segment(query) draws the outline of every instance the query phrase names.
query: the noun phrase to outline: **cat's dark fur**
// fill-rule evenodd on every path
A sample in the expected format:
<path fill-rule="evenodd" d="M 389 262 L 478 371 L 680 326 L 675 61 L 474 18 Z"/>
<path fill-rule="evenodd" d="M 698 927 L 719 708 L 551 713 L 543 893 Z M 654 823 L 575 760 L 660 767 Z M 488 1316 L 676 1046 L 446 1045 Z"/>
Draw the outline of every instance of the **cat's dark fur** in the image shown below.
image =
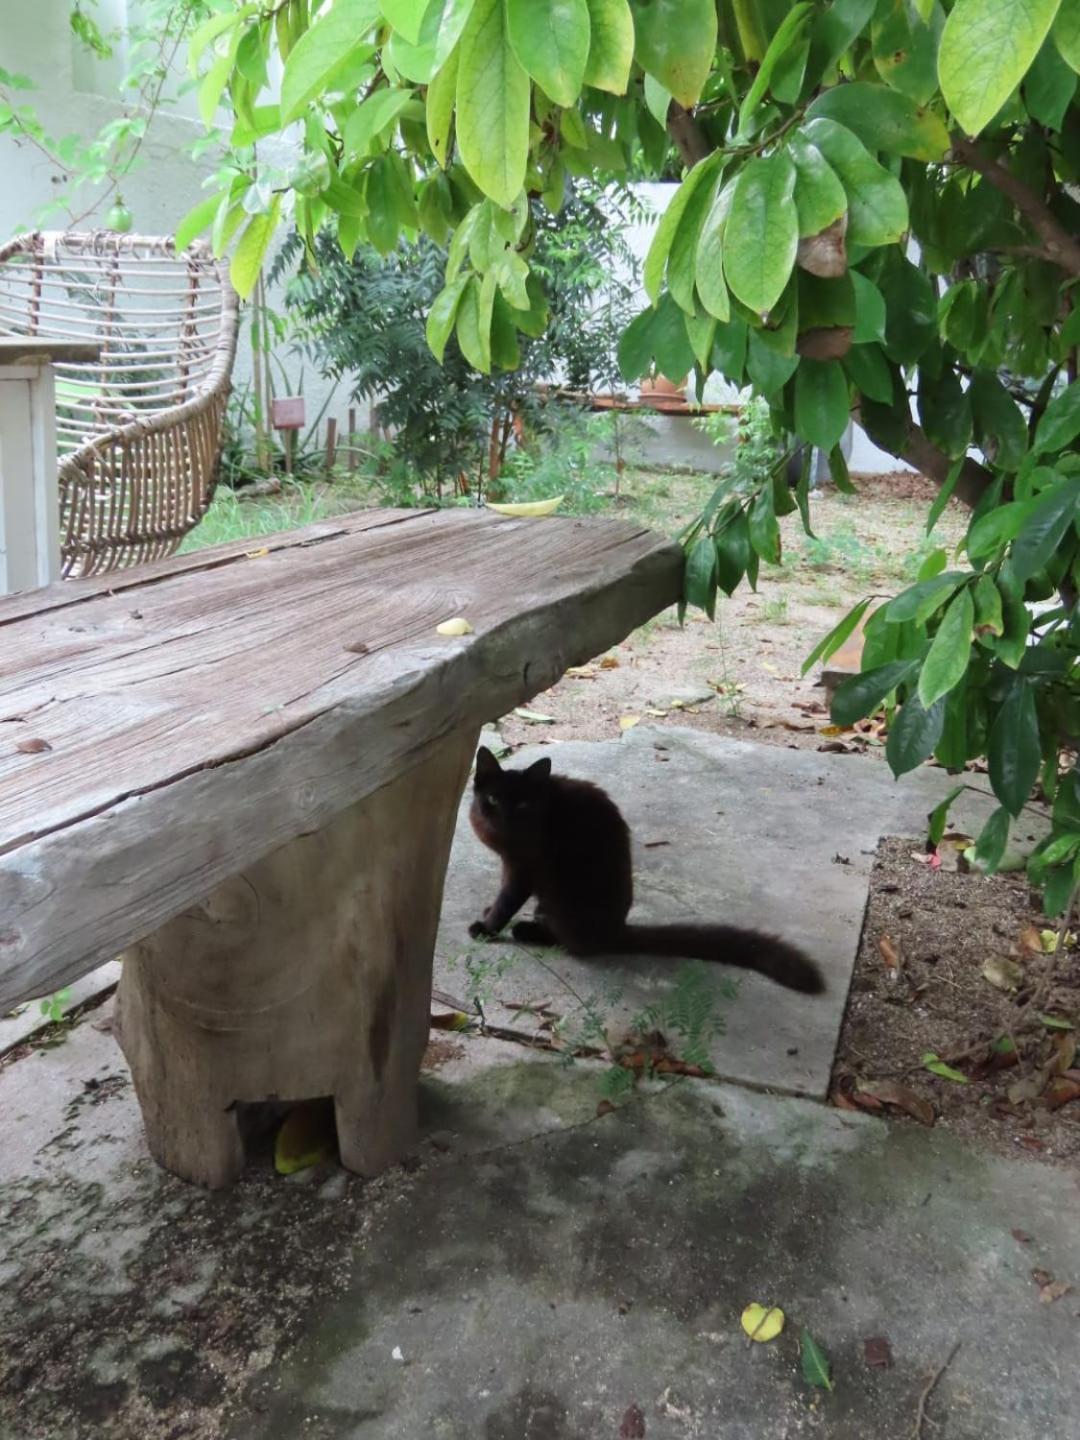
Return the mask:
<path fill-rule="evenodd" d="M 724 925 L 676 924 L 657 926 L 626 923 L 633 899 L 630 831 L 617 806 L 604 791 L 592 783 L 551 775 L 551 759 L 543 759 L 524 770 L 503 770 L 489 750 L 479 749 L 470 817 L 475 834 L 503 860 L 502 886 L 495 901 L 469 929 L 474 938 L 497 935 L 533 895 L 537 901 L 535 919 L 516 922 L 511 935 L 524 943 L 559 945 L 578 956 L 616 953 L 698 958 L 755 970 L 784 986 L 806 993 L 820 993 L 825 987 L 818 966 L 796 947 L 766 933 Z"/>

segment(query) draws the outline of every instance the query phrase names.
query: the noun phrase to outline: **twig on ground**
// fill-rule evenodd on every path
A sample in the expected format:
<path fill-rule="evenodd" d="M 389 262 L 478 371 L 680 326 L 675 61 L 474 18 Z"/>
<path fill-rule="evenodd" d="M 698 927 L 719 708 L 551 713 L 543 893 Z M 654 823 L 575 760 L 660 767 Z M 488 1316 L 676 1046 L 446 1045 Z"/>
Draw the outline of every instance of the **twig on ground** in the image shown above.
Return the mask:
<path fill-rule="evenodd" d="M 911 1440 L 922 1440 L 926 1405 L 937 1384 L 954 1359 L 962 1343 L 959 1339 L 953 1346 L 945 1360 L 932 1375 L 921 1392 L 918 1403 L 915 1421 L 913 1426 Z"/>

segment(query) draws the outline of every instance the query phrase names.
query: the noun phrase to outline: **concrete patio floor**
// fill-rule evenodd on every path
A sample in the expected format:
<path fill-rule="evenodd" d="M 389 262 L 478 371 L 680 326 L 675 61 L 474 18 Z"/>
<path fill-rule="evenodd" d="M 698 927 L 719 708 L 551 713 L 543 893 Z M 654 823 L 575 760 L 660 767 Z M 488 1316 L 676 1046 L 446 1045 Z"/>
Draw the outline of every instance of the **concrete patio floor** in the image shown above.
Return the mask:
<path fill-rule="evenodd" d="M 483 1037 L 436 1033 L 422 1087 L 422 1136 L 414 1161 L 366 1185 L 331 1162 L 283 1180 L 260 1153 L 236 1187 L 208 1195 L 160 1171 L 148 1157 L 126 1068 L 107 1026 L 107 1006 L 84 1015 L 63 1043 L 0 1067 L 0 1426 L 1 1440 L 415 1440 L 620 1440 L 773 1440 L 818 1435 L 844 1440 L 905 1440 L 914 1435 L 920 1398 L 933 1375 L 953 1355 L 927 1400 L 923 1440 L 976 1440 L 988 1435 L 1074 1436 L 1080 1408 L 1080 1176 L 1034 1159 L 991 1157 L 937 1131 L 835 1111 L 814 1100 L 706 1080 L 649 1088 L 611 1114 L 596 1115 L 603 1068 Z M 697 898 L 745 920 L 767 899 L 770 926 L 798 936 L 798 922 L 842 992 L 856 949 L 874 828 L 915 833 L 946 778 L 926 771 L 914 787 L 893 787 L 882 766 L 667 732 L 665 762 L 647 733 L 611 746 L 560 746 L 555 764 L 606 783 L 637 823 L 643 852 L 642 912 L 662 916 Z M 727 1012 L 723 1070 L 772 1089 L 822 1091 L 842 1010 L 842 993 L 814 1019 L 803 999 L 798 1058 L 778 1043 L 770 1086 L 768 1036 L 785 1035 L 774 987 L 745 983 Z M 458 837 L 439 952 L 446 963 L 494 879 L 491 861 Z M 788 1322 L 777 1341 L 751 1345 L 738 1325 L 749 1301 L 781 1306 Z M 813 1390 L 801 1375 L 797 1341 L 805 1326 L 832 1360 L 833 1391 Z M 697 830 L 705 803 L 728 813 L 694 846 L 643 847 Z M 1044 1304 L 1033 1269 L 1077 1287 Z M 892 1367 L 869 1366 L 865 1340 L 887 1340 Z M 666 977 L 645 967 L 631 978 L 644 991 Z M 755 890 L 762 870 L 783 880 Z"/>

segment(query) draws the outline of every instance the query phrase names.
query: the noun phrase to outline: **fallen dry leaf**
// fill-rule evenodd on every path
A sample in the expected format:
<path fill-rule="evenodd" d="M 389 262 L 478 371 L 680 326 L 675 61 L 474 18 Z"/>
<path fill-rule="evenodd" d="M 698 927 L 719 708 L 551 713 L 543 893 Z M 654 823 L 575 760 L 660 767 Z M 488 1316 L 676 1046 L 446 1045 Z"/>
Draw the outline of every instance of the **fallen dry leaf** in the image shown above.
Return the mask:
<path fill-rule="evenodd" d="M 1014 1104 L 1018 1104 L 1035 1099 L 1043 1093 L 1049 1076 L 1049 1071 L 1047 1067 L 1043 1067 L 1026 1076 L 1015 1081 L 1007 1088 L 1008 1099 Z"/>
<path fill-rule="evenodd" d="M 645 1440 L 647 1433 L 645 1415 L 635 1403 L 626 1410 L 621 1423 L 619 1433 L 619 1440 Z"/>
<path fill-rule="evenodd" d="M 599 663 L 601 669 L 608 670 L 620 667 L 620 662 L 618 658 L 613 656 L 608 656 L 601 659 Z"/>
<path fill-rule="evenodd" d="M 1013 1228 L 1010 1232 L 1014 1239 L 1019 1243 L 1024 1244 L 1028 1244 L 1032 1243 L 1033 1237 L 1028 1234 L 1024 1231 L 1018 1228 Z"/>
<path fill-rule="evenodd" d="M 637 725 L 640 721 L 641 716 L 628 714 L 620 717 L 618 723 L 620 730 L 625 732 Z"/>
<path fill-rule="evenodd" d="M 1080 1083 L 1070 1078 L 1060 1076 L 1051 1080 L 1045 1089 L 1044 1096 L 1045 1103 L 1048 1109 L 1055 1110 L 1074 1100 L 1080 1099 Z"/>
<path fill-rule="evenodd" d="M 460 637 L 474 633 L 473 627 L 468 620 L 463 617 L 457 616 L 440 623 L 436 626 L 437 634 L 448 637 Z"/>
<path fill-rule="evenodd" d="M 763 1344 L 776 1338 L 784 1328 L 785 1317 L 783 1311 L 776 1307 L 767 1307 L 755 1302 L 748 1305 L 741 1314 L 741 1326 L 750 1339 Z"/>
<path fill-rule="evenodd" d="M 887 1369 L 892 1367 L 893 1361 L 890 1342 L 886 1337 L 871 1337 L 864 1339 L 864 1360 L 868 1367 L 878 1369 Z"/>
<path fill-rule="evenodd" d="M 858 1091 L 862 1094 L 872 1096 L 887 1105 L 900 1109 L 921 1123 L 929 1127 L 934 1125 L 935 1112 L 931 1103 L 920 1096 L 912 1088 L 892 1080 L 867 1081 L 859 1080 Z"/>
<path fill-rule="evenodd" d="M 598 1103 L 596 1109 L 596 1117 L 601 1118 L 614 1112 L 616 1108 L 612 1101 L 606 1099 L 601 1099 Z"/>
<path fill-rule="evenodd" d="M 1071 1292 L 1072 1288 L 1071 1284 L 1058 1281 L 1043 1287 L 1040 1291 L 1040 1302 L 1045 1303 L 1052 1303 Z"/>
<path fill-rule="evenodd" d="M 595 669 L 590 665 L 568 667 L 564 674 L 568 677 L 579 679 L 593 679 L 596 675 Z"/>
<path fill-rule="evenodd" d="M 900 969 L 900 958 L 898 950 L 890 936 L 883 934 L 878 939 L 878 949 L 887 968 L 889 980 L 895 981 L 899 977 Z"/>
<path fill-rule="evenodd" d="M 983 978 L 1000 990 L 1008 992 L 1018 989 L 1024 978 L 1024 971 L 1016 961 L 1004 956 L 991 956 L 985 963 L 982 969 Z"/>
<path fill-rule="evenodd" d="M 1077 1047 L 1077 1038 L 1074 1032 L 1062 1032 L 1055 1035 L 1052 1042 L 1054 1052 L 1049 1063 L 1049 1068 L 1052 1075 L 1060 1076 L 1072 1068 L 1076 1057 Z"/>
<path fill-rule="evenodd" d="M 1039 930 L 1034 925 L 1029 925 L 1022 930 L 1018 938 L 1018 945 L 1021 950 L 1033 954 L 1040 955 L 1044 953 Z"/>
<path fill-rule="evenodd" d="M 15 749 L 19 752 L 25 754 L 36 754 L 52 751 L 52 745 L 42 738 L 31 738 L 17 742 Z"/>
<path fill-rule="evenodd" d="M 818 732 L 823 736 L 830 737 L 835 737 L 845 733 L 849 733 L 851 728 L 832 724 L 821 727 Z"/>
<path fill-rule="evenodd" d="M 255 559 L 267 556 L 270 552 L 268 547 L 263 547 L 249 552 L 245 552 L 245 558 Z"/>

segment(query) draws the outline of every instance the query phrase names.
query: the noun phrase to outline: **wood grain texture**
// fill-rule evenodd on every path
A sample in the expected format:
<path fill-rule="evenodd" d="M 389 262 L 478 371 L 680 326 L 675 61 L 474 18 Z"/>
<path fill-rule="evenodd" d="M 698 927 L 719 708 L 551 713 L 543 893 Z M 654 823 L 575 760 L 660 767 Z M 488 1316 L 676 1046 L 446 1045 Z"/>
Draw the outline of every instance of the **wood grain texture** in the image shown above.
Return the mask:
<path fill-rule="evenodd" d="M 511 521 L 469 511 L 400 515 L 378 512 L 294 533 L 277 544 L 180 557 L 123 577 L 113 593 L 90 581 L 76 604 L 66 584 L 37 593 L 33 611 L 0 612 L 0 1008 L 55 988 L 135 943 L 279 846 L 320 829 L 336 815 L 410 769 L 434 738 L 496 718 L 554 683 L 567 667 L 595 656 L 680 596 L 681 548 L 624 521 Z M 440 638 L 436 624 L 454 615 L 467 616 L 476 633 L 464 638 Z M 52 748 L 28 754 L 15 748 L 29 738 Z"/>
<path fill-rule="evenodd" d="M 236 1103 L 334 1097 L 341 1160 L 348 1169 L 370 1177 L 405 1157 L 416 1139 L 418 1075 L 428 1036 L 433 949 L 459 798 L 475 752 L 476 728 L 456 732 L 430 745 L 412 770 L 339 814 L 317 833 L 295 839 L 231 879 L 124 954 L 116 1033 L 131 1067 L 151 1152 L 159 1164 L 191 1182 L 217 1188 L 237 1178 L 245 1161 Z"/>

